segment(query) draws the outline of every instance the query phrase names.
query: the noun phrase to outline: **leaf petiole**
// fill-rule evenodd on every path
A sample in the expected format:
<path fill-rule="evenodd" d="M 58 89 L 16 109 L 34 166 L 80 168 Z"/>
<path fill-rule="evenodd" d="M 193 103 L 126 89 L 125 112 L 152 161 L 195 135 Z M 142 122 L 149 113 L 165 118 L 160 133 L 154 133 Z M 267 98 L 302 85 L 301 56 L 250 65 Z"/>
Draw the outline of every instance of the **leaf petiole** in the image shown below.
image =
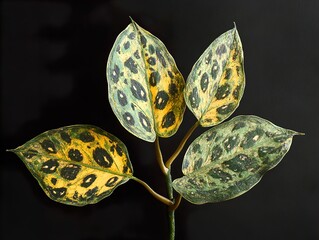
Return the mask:
<path fill-rule="evenodd" d="M 189 138 L 194 131 L 199 125 L 199 121 L 197 121 L 188 131 L 184 137 L 181 141 L 179 145 L 175 151 L 171 156 L 166 162 L 165 164 L 166 168 L 170 168 L 170 167 L 173 162 L 177 157 L 183 148 Z"/>
<path fill-rule="evenodd" d="M 149 185 L 140 179 L 136 177 L 132 176 L 134 177 L 129 178 L 137 182 L 143 186 L 152 196 L 158 200 L 166 205 L 170 206 L 174 205 L 174 202 L 163 196 L 154 191 Z"/>
<path fill-rule="evenodd" d="M 162 155 L 160 147 L 160 145 L 159 140 L 158 135 L 155 140 L 155 148 L 156 158 L 160 168 L 164 175 L 167 176 L 169 169 L 165 166 Z"/>

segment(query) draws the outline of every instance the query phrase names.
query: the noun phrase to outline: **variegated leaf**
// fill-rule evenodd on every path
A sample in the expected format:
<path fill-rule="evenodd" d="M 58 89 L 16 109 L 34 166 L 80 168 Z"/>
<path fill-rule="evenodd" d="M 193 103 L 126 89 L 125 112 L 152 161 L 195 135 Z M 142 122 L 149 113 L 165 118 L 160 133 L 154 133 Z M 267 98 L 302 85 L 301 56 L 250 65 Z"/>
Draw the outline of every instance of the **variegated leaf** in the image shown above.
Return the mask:
<path fill-rule="evenodd" d="M 174 189 L 182 195 L 187 200 L 195 204 L 201 204 L 211 202 L 219 202 L 234 198 L 246 192 L 259 182 L 264 173 L 276 166 L 288 151 L 292 142 L 292 137 L 299 133 L 276 126 L 270 122 L 261 118 L 254 116 L 238 116 L 227 122 L 212 128 L 205 132 L 192 142 L 187 151 L 183 161 L 182 170 L 185 176 L 175 180 L 173 183 Z"/>
<path fill-rule="evenodd" d="M 185 108 L 185 104 L 182 93 L 184 88 L 185 83 L 183 78 L 176 65 L 174 60 L 162 42 L 153 35 L 132 21 L 124 31 L 120 33 L 115 42 L 109 56 L 107 64 L 107 69 L 108 91 L 109 101 L 113 111 L 121 123 L 129 132 L 146 141 L 154 142 L 157 135 L 161 137 L 170 137 L 176 132 L 182 121 Z"/>
<path fill-rule="evenodd" d="M 51 199 L 61 203 L 78 206 L 82 206 L 88 204 L 93 204 L 110 195 L 116 187 L 128 181 L 133 176 L 133 171 L 125 145 L 119 139 L 112 135 L 97 127 L 89 125 L 74 125 L 52 130 L 43 133 L 34 138 L 18 148 L 11 150 L 19 156 L 32 174 L 38 181 L 44 191 Z"/>
<path fill-rule="evenodd" d="M 245 77 L 243 63 L 243 54 L 242 45 L 236 27 L 233 29 L 228 31 L 220 36 L 214 41 L 210 45 L 194 65 L 190 74 L 187 80 L 184 92 L 184 96 L 187 106 L 193 113 L 203 127 L 214 126 L 228 118 L 235 110 L 238 106 L 243 94 L 245 85 Z"/>

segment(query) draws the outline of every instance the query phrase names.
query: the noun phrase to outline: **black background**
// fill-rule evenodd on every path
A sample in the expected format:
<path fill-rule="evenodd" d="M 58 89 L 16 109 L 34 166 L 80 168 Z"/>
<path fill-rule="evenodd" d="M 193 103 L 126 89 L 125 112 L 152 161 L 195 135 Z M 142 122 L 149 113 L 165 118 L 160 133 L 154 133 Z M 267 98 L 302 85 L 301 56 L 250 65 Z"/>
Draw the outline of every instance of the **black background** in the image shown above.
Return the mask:
<path fill-rule="evenodd" d="M 33 137 L 49 129 L 79 123 L 94 124 L 116 135 L 127 145 L 136 176 L 144 180 L 160 193 L 165 194 L 165 184 L 155 160 L 153 144 L 137 139 L 123 129 L 111 110 L 107 98 L 107 83 L 105 77 L 105 67 L 108 54 L 117 35 L 130 23 L 129 16 L 162 40 L 175 59 L 180 70 L 186 78 L 193 64 L 209 44 L 222 33 L 232 28 L 235 21 L 242 40 L 245 54 L 246 88 L 241 104 L 234 114 L 254 114 L 270 120 L 278 125 L 306 133 L 305 137 L 296 137 L 290 151 L 280 165 L 267 174 L 257 186 L 239 198 L 221 203 L 196 206 L 183 200 L 176 214 L 177 240 L 214 239 L 291 239 L 319 239 L 319 181 L 318 122 L 319 52 L 318 48 L 319 26 L 319 0 L 238 1 L 168 0 L 154 1 L 120 0 L 114 1 L 1 1 L 1 160 L 1 239 L 75 239 L 82 240 L 95 239 L 167 239 L 166 207 L 155 200 L 139 185 L 131 181 L 120 187 L 109 197 L 97 204 L 80 208 L 62 205 L 47 198 L 20 159 L 11 153 L 6 153 L 4 149 L 17 147 Z M 187 110 L 182 126 L 175 136 L 161 141 L 164 158 L 172 153 L 187 130 L 196 120 Z M 180 168 L 182 156 L 174 163 L 173 178 L 181 176 Z M 205 130 L 197 129 L 192 139 Z"/>

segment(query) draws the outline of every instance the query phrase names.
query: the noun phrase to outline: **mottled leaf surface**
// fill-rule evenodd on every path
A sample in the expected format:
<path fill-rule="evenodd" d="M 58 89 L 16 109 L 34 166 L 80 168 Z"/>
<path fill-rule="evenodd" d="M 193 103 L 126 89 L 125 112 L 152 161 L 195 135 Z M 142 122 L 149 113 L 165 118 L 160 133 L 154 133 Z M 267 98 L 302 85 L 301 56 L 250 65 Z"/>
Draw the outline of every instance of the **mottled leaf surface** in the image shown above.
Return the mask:
<path fill-rule="evenodd" d="M 212 128 L 205 132 L 192 142 L 187 151 L 184 158 L 182 168 L 184 176 L 173 181 L 174 189 L 180 193 L 187 200 L 195 204 L 201 204 L 211 202 L 219 202 L 234 198 L 246 192 L 259 182 L 264 173 L 277 165 L 288 151 L 292 142 L 292 137 L 299 133 L 276 126 L 270 122 L 261 118 L 254 116 L 238 116 L 227 122 Z"/>
<path fill-rule="evenodd" d="M 12 151 L 18 155 L 32 174 L 38 181 L 43 190 L 51 199 L 61 203 L 78 206 L 82 206 L 88 204 L 93 204 L 110 195 L 116 187 L 128 181 L 132 175 L 133 171 L 125 145 L 119 139 L 112 135 L 97 127 L 89 125 L 74 125 L 52 130 L 43 133 L 17 148 Z"/>
<path fill-rule="evenodd" d="M 241 41 L 236 28 L 234 28 L 221 35 L 214 41 L 210 45 L 194 65 L 190 74 L 187 79 L 184 95 L 187 106 L 193 113 L 203 127 L 214 126 L 228 118 L 235 110 L 238 106 L 243 94 L 245 85 L 245 78 L 243 62 L 244 59 Z"/>
<path fill-rule="evenodd" d="M 184 80 L 176 65 L 174 60 L 162 42 L 152 34 L 142 28 L 133 21 L 117 38 L 110 53 L 107 64 L 108 95 L 110 104 L 115 114 L 123 126 L 130 132 L 136 136 L 146 141 L 154 142 L 157 135 L 161 137 L 169 137 L 176 132 L 182 121 L 185 108 L 185 102 L 182 94 L 185 84 Z"/>

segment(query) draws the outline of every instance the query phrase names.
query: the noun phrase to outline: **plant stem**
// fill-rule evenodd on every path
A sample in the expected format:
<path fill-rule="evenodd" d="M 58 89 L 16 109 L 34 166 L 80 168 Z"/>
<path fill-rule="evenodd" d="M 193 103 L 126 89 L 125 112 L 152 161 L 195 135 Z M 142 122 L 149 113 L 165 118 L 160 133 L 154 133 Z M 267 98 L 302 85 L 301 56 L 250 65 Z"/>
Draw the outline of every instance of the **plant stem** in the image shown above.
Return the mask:
<path fill-rule="evenodd" d="M 169 200 L 171 200 L 173 204 L 169 206 L 168 207 L 168 213 L 169 231 L 169 240 L 174 240 L 175 238 L 175 215 L 174 200 L 173 190 L 172 183 L 172 179 L 171 175 L 170 168 L 167 168 L 164 163 L 161 151 L 158 137 L 157 136 L 155 142 L 156 156 L 157 160 L 162 171 L 165 177 L 165 179 L 167 190 Z"/>
<path fill-rule="evenodd" d="M 169 206 L 168 209 L 169 230 L 169 240 L 174 240 L 175 238 L 175 209 L 177 208 L 173 208 Z M 166 181 L 168 196 L 169 199 L 174 202 L 173 190 L 172 183 L 172 179 L 170 169 L 169 169 L 166 176 Z M 174 203 L 173 205 L 170 206 L 174 206 Z"/>
<path fill-rule="evenodd" d="M 131 179 L 139 183 L 144 187 L 145 187 L 148 192 L 155 198 L 161 202 L 168 206 L 170 206 L 174 205 L 173 201 L 155 192 L 148 184 L 141 180 L 135 177 L 131 177 Z"/>
<path fill-rule="evenodd" d="M 183 148 L 185 144 L 191 135 L 194 131 L 199 125 L 199 121 L 197 121 L 188 131 L 184 137 L 181 141 L 179 145 L 175 151 L 171 156 L 166 162 L 165 164 L 166 168 L 170 168 L 171 165 L 176 158 L 179 154 Z"/>
<path fill-rule="evenodd" d="M 168 174 L 168 169 L 165 165 L 163 159 L 160 147 L 159 140 L 159 139 L 157 135 L 155 142 L 155 146 L 156 158 L 158 163 L 161 170 L 165 176 Z"/>

